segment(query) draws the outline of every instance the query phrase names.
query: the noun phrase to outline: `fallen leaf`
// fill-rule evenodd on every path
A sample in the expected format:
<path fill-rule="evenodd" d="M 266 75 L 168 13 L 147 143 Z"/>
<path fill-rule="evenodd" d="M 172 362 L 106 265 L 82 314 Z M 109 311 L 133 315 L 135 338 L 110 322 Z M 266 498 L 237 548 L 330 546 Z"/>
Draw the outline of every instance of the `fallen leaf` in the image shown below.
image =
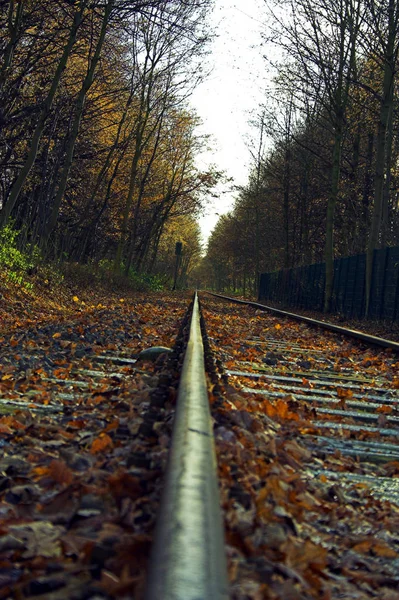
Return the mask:
<path fill-rule="evenodd" d="M 90 449 L 90 453 L 92 454 L 96 454 L 103 451 L 107 449 L 111 449 L 113 447 L 113 443 L 111 438 L 106 434 L 105 433 L 101 433 L 99 437 L 95 440 L 94 440 Z"/>

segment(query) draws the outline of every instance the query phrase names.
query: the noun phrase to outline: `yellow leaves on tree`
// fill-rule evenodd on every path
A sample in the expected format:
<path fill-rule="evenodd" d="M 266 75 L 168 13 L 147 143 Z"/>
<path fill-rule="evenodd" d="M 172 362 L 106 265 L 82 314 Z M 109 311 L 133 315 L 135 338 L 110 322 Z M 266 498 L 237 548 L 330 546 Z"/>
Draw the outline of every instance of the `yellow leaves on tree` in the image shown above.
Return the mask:
<path fill-rule="evenodd" d="M 90 453 L 92 454 L 96 454 L 103 451 L 114 448 L 113 447 L 113 443 L 111 438 L 105 433 L 101 433 L 98 438 L 94 440 L 90 449 Z"/>

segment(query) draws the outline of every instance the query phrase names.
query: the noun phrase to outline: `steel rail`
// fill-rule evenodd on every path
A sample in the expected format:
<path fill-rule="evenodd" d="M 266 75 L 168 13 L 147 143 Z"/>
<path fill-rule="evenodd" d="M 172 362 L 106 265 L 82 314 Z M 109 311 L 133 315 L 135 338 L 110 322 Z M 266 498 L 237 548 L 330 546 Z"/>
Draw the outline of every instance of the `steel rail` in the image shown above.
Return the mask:
<path fill-rule="evenodd" d="M 198 298 L 195 293 L 189 338 L 180 380 L 174 424 L 165 482 L 157 524 L 147 583 L 146 600 L 225 600 L 229 598 L 223 529 L 216 469 L 216 460 L 204 364 L 204 353 L 201 333 Z"/>
<path fill-rule="evenodd" d="M 379 346 L 391 349 L 396 352 L 399 352 L 399 343 L 394 341 L 368 334 L 360 331 L 342 327 L 329 322 L 325 322 L 300 315 L 251 301 L 247 301 L 218 294 L 204 290 L 204 292 L 213 296 L 235 303 L 247 305 L 262 310 L 271 312 L 282 316 L 291 318 L 299 321 L 344 335 L 352 337 L 373 345 Z"/>

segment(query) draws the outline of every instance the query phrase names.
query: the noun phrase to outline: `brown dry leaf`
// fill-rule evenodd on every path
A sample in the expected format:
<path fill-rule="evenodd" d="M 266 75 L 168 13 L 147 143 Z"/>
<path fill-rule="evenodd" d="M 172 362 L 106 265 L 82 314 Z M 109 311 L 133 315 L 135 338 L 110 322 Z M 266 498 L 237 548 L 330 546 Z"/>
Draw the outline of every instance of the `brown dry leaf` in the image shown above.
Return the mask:
<path fill-rule="evenodd" d="M 314 386 L 308 379 L 304 378 L 302 378 L 302 385 L 306 387 L 313 388 Z"/>
<path fill-rule="evenodd" d="M 37 466 L 33 468 L 31 472 L 33 477 L 36 478 L 40 478 L 44 476 L 47 476 L 49 472 L 49 467 L 47 466 Z"/>
<path fill-rule="evenodd" d="M 54 460 L 49 464 L 48 474 L 52 479 L 58 483 L 68 485 L 72 482 L 73 478 L 73 474 L 71 470 L 64 461 L 60 460 Z"/>
<path fill-rule="evenodd" d="M 103 433 L 101 433 L 99 437 L 95 440 L 94 440 L 90 449 L 90 453 L 92 454 L 96 454 L 105 450 L 113 448 L 113 444 L 112 440 L 107 434 Z"/>
<path fill-rule="evenodd" d="M 351 398 L 353 397 L 353 393 L 352 390 L 345 388 L 337 388 L 337 394 L 340 399 Z"/>
<path fill-rule="evenodd" d="M 125 471 L 121 471 L 113 475 L 111 475 L 108 480 L 109 485 L 112 493 L 118 502 L 123 498 L 129 497 L 127 498 L 135 499 L 140 496 L 142 490 L 139 479 L 131 475 Z"/>
<path fill-rule="evenodd" d="M 327 559 L 328 551 L 323 547 L 308 540 L 302 543 L 295 539 L 289 538 L 284 544 L 281 550 L 285 552 L 287 563 L 290 567 L 303 571 L 309 568 L 315 571 L 322 571 L 325 567 L 327 563 Z"/>
<path fill-rule="evenodd" d="M 64 530 L 63 527 L 55 526 L 50 522 L 44 521 L 25 524 L 11 525 L 9 530 L 16 538 L 22 540 L 25 545 L 25 550 L 21 557 L 26 558 L 31 558 L 39 556 L 47 558 L 59 558 L 62 554 L 61 544 L 59 539 Z"/>
<path fill-rule="evenodd" d="M 284 443 L 284 449 L 296 459 L 299 460 L 309 460 L 313 454 L 306 448 L 301 446 L 294 440 L 289 440 Z"/>
<path fill-rule="evenodd" d="M 0 433 L 8 434 L 12 434 L 13 432 L 11 428 L 6 425 L 0 423 Z"/>
<path fill-rule="evenodd" d="M 14 417 L 10 415 L 9 416 L 5 416 L 0 419 L 0 423 L 4 425 L 6 425 L 14 429 L 21 430 L 27 429 L 26 428 L 26 426 L 19 421 Z"/>
<path fill-rule="evenodd" d="M 376 540 L 378 541 L 375 541 L 372 547 L 372 552 L 377 556 L 387 558 L 395 558 L 399 555 L 398 554 L 394 549 L 389 546 L 384 542 L 380 540 Z"/>
<path fill-rule="evenodd" d="M 364 541 L 357 543 L 354 547 L 353 545 L 352 550 L 361 554 L 368 554 L 370 551 L 373 544 L 373 540 L 362 540 Z"/>
<path fill-rule="evenodd" d="M 376 410 L 377 413 L 391 414 L 393 412 L 393 408 L 391 406 L 385 405 L 379 406 Z"/>
<path fill-rule="evenodd" d="M 77 430 L 83 429 L 86 427 L 87 421 L 86 419 L 76 419 L 72 421 L 69 421 L 66 425 L 66 427 L 74 429 L 79 429 Z"/>

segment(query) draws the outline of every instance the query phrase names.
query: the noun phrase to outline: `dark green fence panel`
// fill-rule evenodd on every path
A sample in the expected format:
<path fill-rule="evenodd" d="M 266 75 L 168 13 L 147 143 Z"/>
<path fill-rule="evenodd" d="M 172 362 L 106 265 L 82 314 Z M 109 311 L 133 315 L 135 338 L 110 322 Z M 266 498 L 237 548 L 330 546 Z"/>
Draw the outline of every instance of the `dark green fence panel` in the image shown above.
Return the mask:
<path fill-rule="evenodd" d="M 287 307 L 311 310 L 322 310 L 324 302 L 325 270 L 325 263 L 318 263 L 312 265 L 283 270 L 278 272 L 262 274 L 260 279 L 259 294 L 259 300 L 273 302 Z M 399 247 L 376 249 L 374 256 L 372 287 L 369 316 L 374 319 L 389 319 L 393 321 L 399 321 Z M 364 254 L 334 260 L 334 277 L 332 307 L 332 311 L 347 317 L 361 318 L 365 312 L 365 289 L 366 255 Z"/>

